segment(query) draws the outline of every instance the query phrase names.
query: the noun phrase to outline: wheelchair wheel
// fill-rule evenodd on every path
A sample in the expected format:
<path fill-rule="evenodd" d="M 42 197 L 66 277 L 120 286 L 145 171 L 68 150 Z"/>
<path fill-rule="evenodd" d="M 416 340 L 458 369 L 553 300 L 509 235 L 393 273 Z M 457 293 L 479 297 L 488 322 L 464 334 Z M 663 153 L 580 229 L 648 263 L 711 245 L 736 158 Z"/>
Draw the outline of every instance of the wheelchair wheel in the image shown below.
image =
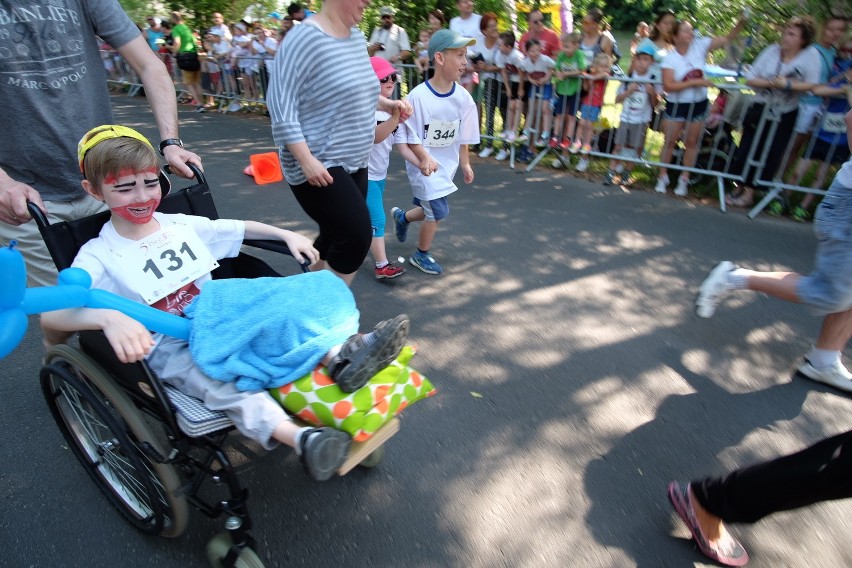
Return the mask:
<path fill-rule="evenodd" d="M 142 442 L 150 443 L 162 456 L 168 454 L 147 424 L 143 415 L 105 371 L 86 354 L 67 345 L 60 345 L 50 350 L 46 358 L 47 366 L 41 371 L 41 383 L 43 394 L 60 429 L 81 463 L 110 501 L 137 530 L 166 537 L 177 537 L 185 530 L 188 516 L 186 499 L 179 495 L 180 479 L 173 465 L 153 463 L 138 446 Z"/>
<path fill-rule="evenodd" d="M 229 552 L 232 546 L 232 538 L 227 532 L 218 534 L 209 541 L 206 548 L 209 562 L 213 568 L 224 568 L 223 561 Z M 245 547 L 240 550 L 233 564 L 234 568 L 264 568 L 264 564 L 255 551 L 249 547 Z"/>
<path fill-rule="evenodd" d="M 362 461 L 358 465 L 364 468 L 374 468 L 381 462 L 384 457 L 385 451 L 384 445 L 377 448 L 371 453 Z"/>

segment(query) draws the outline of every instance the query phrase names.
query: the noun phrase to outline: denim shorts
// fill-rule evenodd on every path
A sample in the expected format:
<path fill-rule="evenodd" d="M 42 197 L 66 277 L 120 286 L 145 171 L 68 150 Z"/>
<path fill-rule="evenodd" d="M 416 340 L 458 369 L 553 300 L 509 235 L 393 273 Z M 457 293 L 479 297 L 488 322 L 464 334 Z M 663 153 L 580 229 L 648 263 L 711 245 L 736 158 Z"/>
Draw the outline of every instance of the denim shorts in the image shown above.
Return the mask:
<path fill-rule="evenodd" d="M 829 188 L 827 193 L 818 207 L 814 219 L 814 230 L 818 240 L 814 272 L 800 279 L 797 286 L 797 294 L 802 301 L 820 315 L 845 311 L 852 308 L 852 188 L 842 186 L 835 180 Z"/>
<path fill-rule="evenodd" d="M 601 111 L 601 107 L 592 105 L 583 104 L 581 107 L 581 112 L 580 116 L 582 120 L 587 120 L 594 123 L 599 119 Z"/>
<path fill-rule="evenodd" d="M 559 115 L 565 111 L 570 115 L 576 115 L 579 105 L 580 92 L 579 90 L 572 95 L 555 95 L 553 102 L 554 114 Z"/>
<path fill-rule="evenodd" d="M 447 217 L 449 213 L 449 209 L 447 195 L 433 200 L 423 201 L 415 197 L 413 200 L 413 204 L 422 208 L 426 217 L 424 221 L 431 222 L 437 222 Z"/>

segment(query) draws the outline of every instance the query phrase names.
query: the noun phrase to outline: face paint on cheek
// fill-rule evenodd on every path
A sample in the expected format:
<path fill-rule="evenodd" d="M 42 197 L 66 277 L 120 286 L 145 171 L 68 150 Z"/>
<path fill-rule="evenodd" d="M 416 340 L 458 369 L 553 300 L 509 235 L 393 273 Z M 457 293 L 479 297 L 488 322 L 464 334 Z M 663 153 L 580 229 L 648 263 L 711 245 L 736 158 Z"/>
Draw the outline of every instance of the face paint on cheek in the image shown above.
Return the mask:
<path fill-rule="evenodd" d="M 125 206 L 112 207 L 111 211 L 127 221 L 137 224 L 144 224 L 150 221 L 162 198 L 158 197 L 144 202 L 130 204 Z"/>

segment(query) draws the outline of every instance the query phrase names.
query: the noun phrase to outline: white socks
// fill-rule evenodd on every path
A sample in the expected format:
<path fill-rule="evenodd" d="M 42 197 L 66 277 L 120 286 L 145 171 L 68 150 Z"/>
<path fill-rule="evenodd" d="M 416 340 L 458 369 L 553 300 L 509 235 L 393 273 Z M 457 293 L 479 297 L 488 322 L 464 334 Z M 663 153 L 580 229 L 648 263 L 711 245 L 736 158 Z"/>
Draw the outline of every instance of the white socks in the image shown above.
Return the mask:
<path fill-rule="evenodd" d="M 840 360 L 840 352 L 836 351 L 820 349 L 814 347 L 807 353 L 806 357 L 813 367 L 818 370 L 827 368 Z"/>

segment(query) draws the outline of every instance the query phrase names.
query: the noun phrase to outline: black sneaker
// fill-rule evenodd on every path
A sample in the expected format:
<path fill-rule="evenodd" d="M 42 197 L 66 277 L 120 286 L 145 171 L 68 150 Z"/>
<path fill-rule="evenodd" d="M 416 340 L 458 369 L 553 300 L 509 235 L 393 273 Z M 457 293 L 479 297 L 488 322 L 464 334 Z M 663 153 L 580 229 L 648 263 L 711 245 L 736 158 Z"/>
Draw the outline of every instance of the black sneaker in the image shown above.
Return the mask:
<path fill-rule="evenodd" d="M 410 323 L 407 315 L 403 314 L 392 319 L 381 322 L 374 327 L 375 339 L 370 345 L 365 344 L 363 336 L 358 334 L 351 336 L 343 345 L 339 353 L 333 357 L 328 366 L 329 373 L 333 379 L 344 392 L 353 392 L 364 386 L 377 372 L 387 367 L 399 354 L 407 337 Z"/>
<path fill-rule="evenodd" d="M 301 461 L 308 475 L 314 480 L 325 481 L 331 478 L 347 458 L 351 443 L 351 437 L 345 432 L 327 427 L 313 429 L 303 434 L 300 440 Z"/>

